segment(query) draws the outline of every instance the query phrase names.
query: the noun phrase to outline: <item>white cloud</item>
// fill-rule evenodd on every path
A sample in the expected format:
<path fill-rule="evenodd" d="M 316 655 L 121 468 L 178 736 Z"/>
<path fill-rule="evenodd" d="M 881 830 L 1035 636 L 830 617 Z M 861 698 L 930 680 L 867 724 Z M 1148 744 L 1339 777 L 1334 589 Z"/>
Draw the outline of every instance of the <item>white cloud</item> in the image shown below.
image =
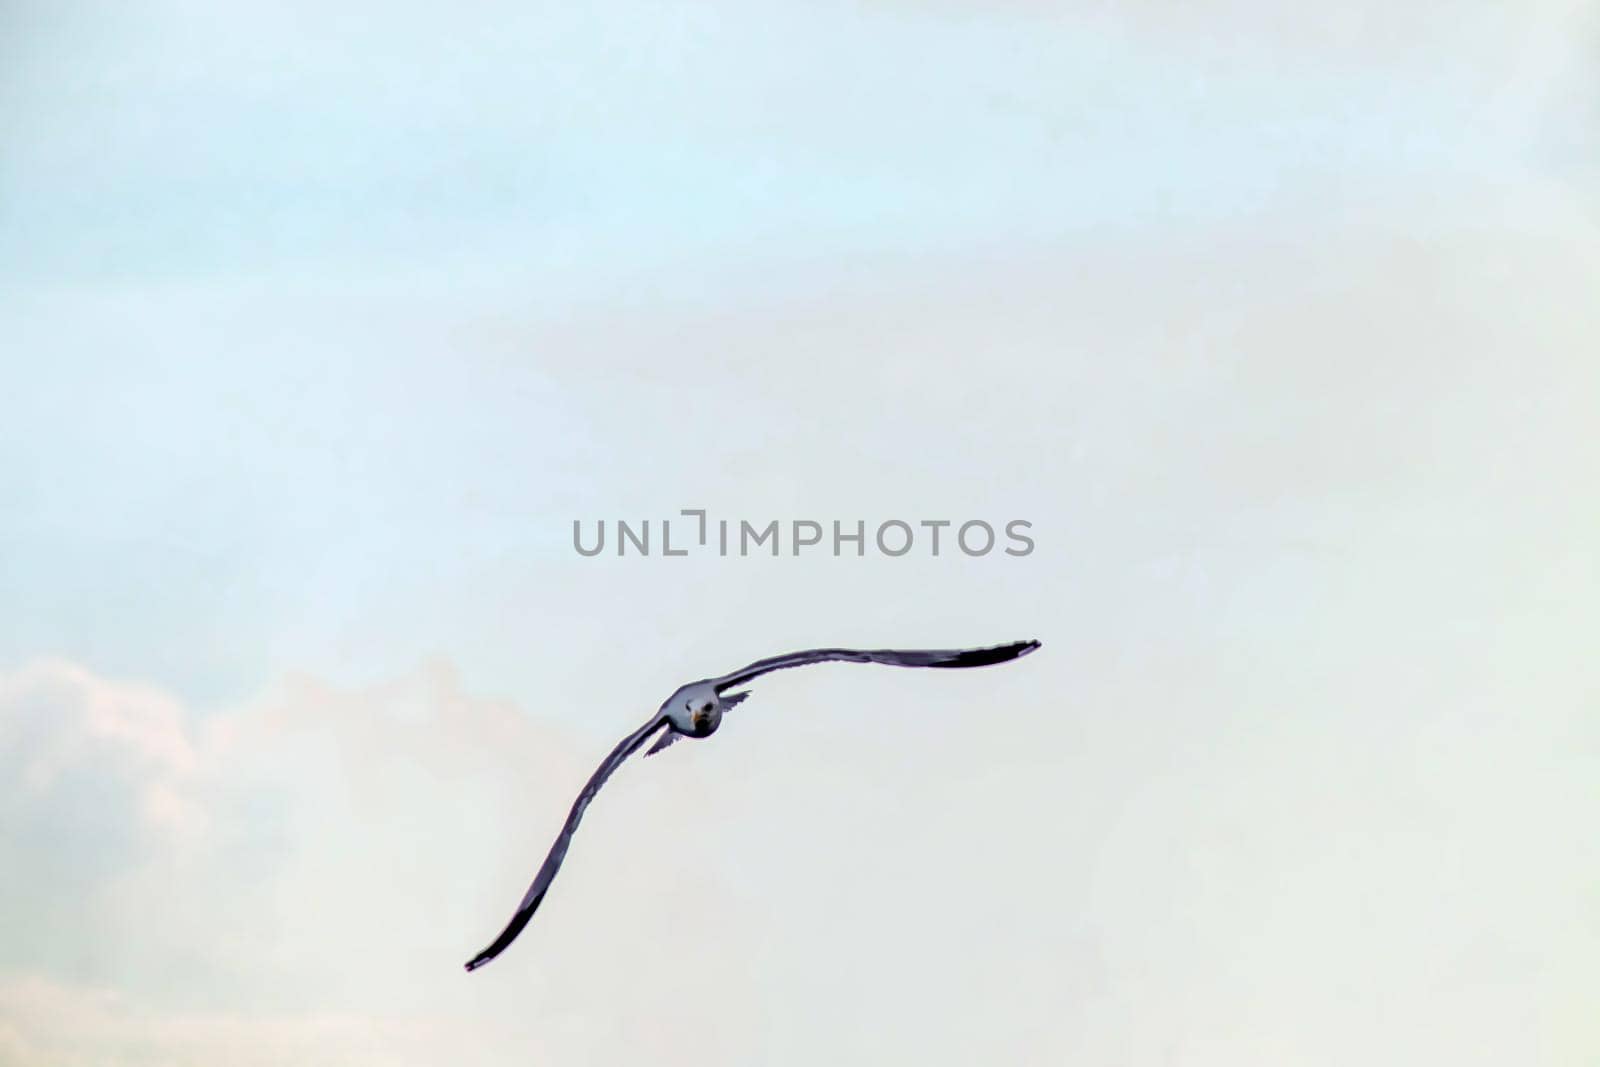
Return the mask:
<path fill-rule="evenodd" d="M 5 879 L 0 909 L 17 928 L 0 948 L 0 1027 L 7 1065 L 102 1063 L 491 1063 L 539 1050 L 604 1046 L 603 1020 L 570 1016 L 600 987 L 641 1007 L 672 979 L 671 955 L 619 974 L 612 970 L 621 939 L 643 934 L 704 888 L 696 842 L 670 830 L 684 786 L 664 805 L 624 777 L 590 816 L 576 865 L 546 909 L 565 913 L 565 923 L 535 926 L 508 960 L 469 980 L 460 967 L 505 921 L 594 757 L 504 702 L 468 697 L 445 667 L 354 693 L 295 679 L 246 707 L 201 718 L 147 686 L 107 680 L 69 663 L 48 662 L 0 678 L 0 781 L 16 784 L 0 814 Z M 714 912 L 688 907 L 673 930 L 654 934 L 662 946 L 708 959 L 724 955 L 708 928 Z M 645 888 L 617 876 L 620 848 L 658 873 L 684 869 L 681 880 Z M 667 1015 L 643 1028 L 666 1051 L 699 1043 Z M 540 968 L 549 959 L 564 959 L 559 977 Z"/>
<path fill-rule="evenodd" d="M 103 881 L 139 865 L 152 851 L 173 847 L 200 831 L 204 815 L 191 796 L 199 761 L 180 707 L 173 699 L 148 686 L 108 683 L 72 664 L 53 660 L 0 676 L 0 812 L 6 831 L 0 838 L 0 868 L 28 873 L 0 884 L 0 910 L 32 904 L 33 919 L 0 949 L 0 955 L 47 953 L 47 945 L 80 921 L 88 898 Z"/>

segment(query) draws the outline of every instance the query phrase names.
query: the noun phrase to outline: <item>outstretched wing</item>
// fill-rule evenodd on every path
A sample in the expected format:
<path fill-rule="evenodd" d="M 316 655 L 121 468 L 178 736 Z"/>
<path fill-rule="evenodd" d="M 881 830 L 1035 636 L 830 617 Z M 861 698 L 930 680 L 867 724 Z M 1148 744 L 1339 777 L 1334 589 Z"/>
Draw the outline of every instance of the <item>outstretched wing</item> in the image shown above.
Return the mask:
<path fill-rule="evenodd" d="M 1008 661 L 1027 654 L 1041 646 L 1037 640 L 1031 640 L 984 648 L 953 650 L 858 650 L 831 648 L 801 651 L 759 660 L 742 669 L 712 680 L 719 693 L 724 689 L 742 685 L 761 675 L 777 670 L 830 661 L 846 661 L 910 667 L 960 668 L 984 666 Z"/>
<path fill-rule="evenodd" d="M 600 765 L 587 782 L 572 807 L 561 831 L 508 925 L 492 943 L 465 965 L 469 972 L 492 960 L 514 941 L 533 916 L 565 858 L 571 840 L 587 807 L 600 788 L 617 768 L 667 722 L 666 716 L 657 716 L 619 743 Z"/>

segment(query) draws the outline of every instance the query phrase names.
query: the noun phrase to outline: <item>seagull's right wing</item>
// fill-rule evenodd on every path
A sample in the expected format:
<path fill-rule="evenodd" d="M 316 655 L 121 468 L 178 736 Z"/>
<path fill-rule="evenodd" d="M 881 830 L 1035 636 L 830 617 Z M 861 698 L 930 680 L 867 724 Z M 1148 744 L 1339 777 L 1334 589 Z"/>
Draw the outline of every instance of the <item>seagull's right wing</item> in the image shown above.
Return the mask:
<path fill-rule="evenodd" d="M 617 768 L 667 722 L 666 716 L 658 715 L 617 745 L 592 775 L 575 802 L 560 833 L 509 923 L 493 942 L 465 965 L 469 972 L 492 960 L 517 937 L 532 917 L 561 866 L 572 838 L 588 805 L 600 788 Z"/>
<path fill-rule="evenodd" d="M 759 660 L 742 669 L 712 680 L 718 691 L 742 685 L 761 675 L 777 670 L 829 661 L 845 661 L 882 664 L 906 667 L 960 668 L 983 666 L 1004 662 L 1028 654 L 1039 647 L 1039 641 L 1029 640 L 985 648 L 950 650 L 859 650 L 830 648 L 801 651 Z"/>

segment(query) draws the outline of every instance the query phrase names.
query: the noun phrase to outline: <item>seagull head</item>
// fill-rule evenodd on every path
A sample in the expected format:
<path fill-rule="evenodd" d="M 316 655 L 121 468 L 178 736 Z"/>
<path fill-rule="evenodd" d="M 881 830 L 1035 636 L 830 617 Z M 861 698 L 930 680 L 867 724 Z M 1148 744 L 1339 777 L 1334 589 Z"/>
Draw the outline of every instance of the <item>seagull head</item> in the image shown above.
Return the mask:
<path fill-rule="evenodd" d="M 709 736 L 719 727 L 722 718 L 723 704 L 711 682 L 707 681 L 684 686 L 674 693 L 662 710 L 671 720 L 673 727 L 681 733 L 698 738 Z"/>

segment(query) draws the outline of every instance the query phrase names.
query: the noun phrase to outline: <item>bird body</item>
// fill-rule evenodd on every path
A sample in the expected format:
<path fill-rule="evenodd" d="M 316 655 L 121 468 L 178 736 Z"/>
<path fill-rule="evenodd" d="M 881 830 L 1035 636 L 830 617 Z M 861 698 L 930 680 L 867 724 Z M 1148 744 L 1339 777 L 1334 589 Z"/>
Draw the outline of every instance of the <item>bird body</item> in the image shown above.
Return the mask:
<path fill-rule="evenodd" d="M 707 679 L 681 687 L 662 705 L 659 713 L 672 731 L 698 738 L 707 737 L 720 726 L 722 715 L 721 703 L 713 680 Z"/>
<path fill-rule="evenodd" d="M 1040 647 L 1036 640 L 984 648 L 953 650 L 890 650 L 814 649 L 761 659 L 736 672 L 680 686 L 648 721 L 618 744 L 590 777 L 574 803 L 562 829 L 508 925 L 496 939 L 465 966 L 469 972 L 497 957 L 521 932 L 539 906 L 564 859 L 573 836 L 590 801 L 614 771 L 654 736 L 656 740 L 645 756 L 655 755 L 682 737 L 704 739 L 718 730 L 726 712 L 748 697 L 748 692 L 729 692 L 768 672 L 821 662 L 838 661 L 873 663 L 906 667 L 961 668 L 992 665 L 1018 658 Z"/>

